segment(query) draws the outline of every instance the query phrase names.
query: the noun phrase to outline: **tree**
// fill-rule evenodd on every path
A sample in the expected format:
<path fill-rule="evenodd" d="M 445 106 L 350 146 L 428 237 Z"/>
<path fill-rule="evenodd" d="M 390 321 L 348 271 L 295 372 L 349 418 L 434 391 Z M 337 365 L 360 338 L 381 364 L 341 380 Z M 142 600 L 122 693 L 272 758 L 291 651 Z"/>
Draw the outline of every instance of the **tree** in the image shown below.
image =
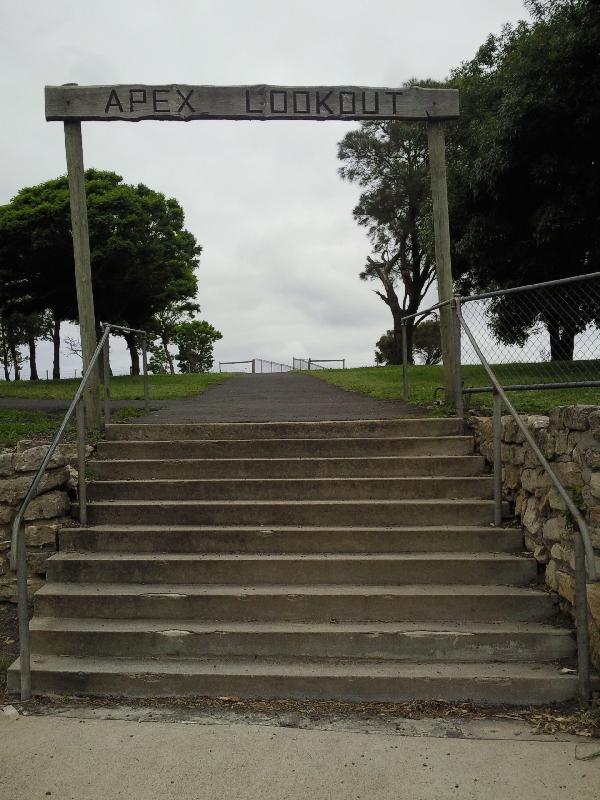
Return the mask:
<path fill-rule="evenodd" d="M 366 228 L 374 251 L 360 275 L 361 280 L 380 282 L 382 288 L 374 291 L 390 309 L 393 320 L 393 347 L 390 356 L 394 364 L 402 361 L 401 322 L 405 316 L 414 314 L 435 279 L 435 269 L 429 175 L 427 161 L 427 136 L 423 125 L 394 121 L 361 123 L 360 129 L 349 132 L 338 145 L 338 157 L 344 164 L 338 171 L 342 178 L 356 183 L 364 188 L 353 214 L 359 224 Z M 410 320 L 406 325 L 409 357 L 412 361 L 412 340 L 414 323 Z M 441 86 L 431 81 L 420 81 L 418 85 Z"/>
<path fill-rule="evenodd" d="M 433 318 L 419 323 L 414 329 L 413 346 L 414 353 L 422 358 L 422 363 L 426 365 L 440 364 L 442 358 L 441 337 L 439 319 Z M 376 344 L 375 360 L 376 364 L 395 364 L 395 337 L 393 331 L 389 330 L 382 335 Z"/>
<path fill-rule="evenodd" d="M 461 92 L 462 117 L 449 140 L 451 228 L 454 247 L 453 263 L 464 273 L 459 285 L 464 290 L 485 290 L 543 281 L 600 270 L 600 161 L 597 156 L 600 121 L 600 5 L 589 0 L 531 0 L 527 4 L 534 17 L 533 22 L 505 28 L 499 36 L 490 36 L 472 60 L 462 65 L 452 76 L 452 82 Z M 534 326 L 542 322 L 549 332 L 551 359 L 572 359 L 575 334 L 599 319 L 598 309 L 578 288 L 562 292 L 560 304 L 540 294 L 528 296 L 528 302 L 507 296 L 492 305 L 492 327 L 500 341 L 509 344 L 523 343 Z"/>
<path fill-rule="evenodd" d="M 114 173 L 89 169 L 85 175 L 89 222 L 93 288 L 97 320 L 146 329 L 154 315 L 172 303 L 193 298 L 197 290 L 196 268 L 201 249 L 192 234 L 184 228 L 183 211 L 177 201 L 140 184 L 134 186 L 123 183 L 123 179 Z M 68 187 L 66 178 L 58 178 L 33 187 L 23 188 L 9 204 L 0 208 L 0 279 L 9 302 L 22 313 L 51 311 L 54 319 L 55 353 L 59 349 L 60 321 L 77 319 Z M 125 337 L 131 356 L 133 373 L 139 373 L 139 357 L 134 336 L 127 333 Z"/>
<path fill-rule="evenodd" d="M 222 334 L 206 321 L 200 320 L 195 320 L 188 322 L 183 322 L 177 325 L 174 337 L 174 341 L 178 348 L 177 360 L 179 368 L 182 373 L 196 373 L 209 371 L 213 364 L 213 343 L 222 338 Z"/>
<path fill-rule="evenodd" d="M 151 344 L 151 354 L 152 372 L 168 372 L 175 375 L 174 358 L 168 347 L 173 343 L 178 326 L 187 319 L 192 319 L 194 314 L 200 312 L 200 306 L 196 303 L 185 301 L 174 301 L 154 315 L 149 329 L 158 335 L 159 345 Z"/>
<path fill-rule="evenodd" d="M 442 350 L 440 324 L 438 317 L 434 317 L 420 322 L 415 330 L 414 337 L 414 350 L 422 359 L 422 364 L 429 365 L 439 364 L 442 359 Z"/>

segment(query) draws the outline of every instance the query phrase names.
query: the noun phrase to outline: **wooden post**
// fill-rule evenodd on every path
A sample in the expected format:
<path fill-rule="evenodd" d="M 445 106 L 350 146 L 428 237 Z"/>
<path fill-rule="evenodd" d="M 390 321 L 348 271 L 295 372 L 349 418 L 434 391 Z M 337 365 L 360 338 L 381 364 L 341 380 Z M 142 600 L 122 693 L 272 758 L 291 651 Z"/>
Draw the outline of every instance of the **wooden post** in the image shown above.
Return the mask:
<path fill-rule="evenodd" d="M 446 172 L 444 122 L 431 120 L 427 124 L 430 172 L 433 212 L 436 267 L 439 302 L 449 301 L 453 295 L 453 287 L 451 265 L 449 224 Z M 449 304 L 440 308 L 440 320 L 444 383 L 447 403 L 456 408 L 456 364 L 454 340 L 455 335 L 451 307 Z"/>
<path fill-rule="evenodd" d="M 96 347 L 96 328 L 91 276 L 91 268 L 87 208 L 85 188 L 81 128 L 80 121 L 64 121 L 67 169 L 70 198 L 72 235 L 74 252 L 75 276 L 84 372 L 87 369 Z M 100 428 L 99 371 L 97 366 L 91 377 L 84 397 L 86 414 L 89 426 L 93 428 Z"/>

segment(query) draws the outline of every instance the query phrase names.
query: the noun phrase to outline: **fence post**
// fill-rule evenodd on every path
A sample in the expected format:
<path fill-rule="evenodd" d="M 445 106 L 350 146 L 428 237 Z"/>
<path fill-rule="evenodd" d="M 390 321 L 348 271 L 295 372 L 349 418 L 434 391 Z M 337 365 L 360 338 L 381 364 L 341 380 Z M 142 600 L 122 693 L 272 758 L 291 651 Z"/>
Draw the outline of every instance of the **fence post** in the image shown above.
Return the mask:
<path fill-rule="evenodd" d="M 17 541 L 17 550 L 16 554 L 17 568 L 18 621 L 19 635 L 20 675 L 20 694 L 21 700 L 29 700 L 31 695 L 30 635 L 29 628 L 28 597 L 26 548 L 24 531 L 20 529 Z"/>
<path fill-rule="evenodd" d="M 82 526 L 87 525 L 87 502 L 86 487 L 85 464 L 86 448 L 85 425 L 85 411 L 83 403 L 81 401 L 77 404 L 76 411 L 77 443 L 78 459 L 78 487 L 79 521 Z"/>
<path fill-rule="evenodd" d="M 310 371 L 311 367 L 311 358 L 309 358 L 308 361 L 308 371 Z"/>
<path fill-rule="evenodd" d="M 401 325 L 402 343 L 402 360 L 403 398 L 404 402 L 409 400 L 409 388 L 408 365 L 408 349 L 406 325 L 402 321 Z"/>
<path fill-rule="evenodd" d="M 453 335 L 455 351 L 454 360 L 454 378 L 455 384 L 454 388 L 455 400 L 455 408 L 457 416 L 464 417 L 464 399 L 462 389 L 461 360 L 461 336 L 460 307 L 460 297 L 454 297 L 452 304 Z"/>
<path fill-rule="evenodd" d="M 433 212 L 435 255 L 438 296 L 440 302 L 451 301 L 453 292 L 448 207 L 446 169 L 444 121 L 430 119 L 427 124 L 429 161 Z M 440 327 L 443 358 L 443 370 L 446 401 L 451 407 L 456 407 L 455 386 L 455 370 L 454 359 L 455 351 L 451 310 L 447 304 L 440 308 Z"/>
<path fill-rule="evenodd" d="M 111 418 L 110 393 L 110 359 L 109 350 L 110 346 L 109 339 L 109 335 L 107 335 L 103 349 L 103 364 L 104 396 L 104 422 L 105 426 L 110 424 Z M 106 324 L 103 327 L 105 333 L 110 326 Z"/>
<path fill-rule="evenodd" d="M 345 369 L 346 367 L 345 361 L 346 363 L 345 357 L 343 360 L 342 358 L 343 367 L 341 368 Z"/>
<path fill-rule="evenodd" d="M 589 638 L 587 616 L 587 597 L 585 551 L 581 536 L 574 535 L 575 571 L 575 603 L 576 631 L 578 655 L 578 689 L 580 698 L 584 703 L 589 703 L 591 696 Z"/>
<path fill-rule="evenodd" d="M 142 339 L 142 356 L 143 374 L 144 396 L 144 406 L 146 413 L 149 413 L 150 408 L 149 393 L 149 380 L 148 371 L 147 348 L 147 342 L 145 334 Z"/>
<path fill-rule="evenodd" d="M 493 485 L 494 507 L 494 524 L 499 527 L 502 523 L 502 398 L 498 392 L 494 390 L 493 397 Z"/>
<path fill-rule="evenodd" d="M 256 368 L 256 363 L 255 365 L 256 359 L 252 359 L 252 364 L 251 368 L 252 374 L 255 374 Z"/>

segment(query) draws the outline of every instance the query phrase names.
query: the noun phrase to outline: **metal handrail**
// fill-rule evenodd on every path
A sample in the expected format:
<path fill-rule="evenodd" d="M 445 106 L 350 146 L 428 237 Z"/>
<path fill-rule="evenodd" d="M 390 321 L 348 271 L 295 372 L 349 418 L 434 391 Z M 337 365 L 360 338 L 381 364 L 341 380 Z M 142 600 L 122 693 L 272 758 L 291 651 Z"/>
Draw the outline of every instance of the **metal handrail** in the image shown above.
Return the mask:
<path fill-rule="evenodd" d="M 463 303 L 512 294 L 520 293 L 534 289 L 541 288 L 546 288 L 569 284 L 582 281 L 594 279 L 600 277 L 600 272 L 595 272 L 534 284 L 523 285 L 506 289 L 502 289 L 474 295 L 471 295 L 461 298 Z"/>
<path fill-rule="evenodd" d="M 102 352 L 105 359 L 104 385 L 105 389 L 105 423 L 110 420 L 110 410 L 108 390 L 109 379 L 108 348 L 110 332 L 113 329 L 143 334 L 144 390 L 146 410 L 149 404 L 147 375 L 146 342 L 147 332 L 140 330 L 109 324 L 103 324 L 103 332 L 78 388 L 34 477 L 27 493 L 17 512 L 12 525 L 11 546 L 9 557 L 10 569 L 17 572 L 17 592 L 20 660 L 20 677 L 21 699 L 26 701 L 31 695 L 31 681 L 26 552 L 22 521 L 30 502 L 36 497 L 39 485 L 74 413 L 77 417 L 79 471 L 78 469 L 79 489 L 80 520 L 86 524 L 85 479 L 85 420 L 81 400 Z"/>
<path fill-rule="evenodd" d="M 587 623 L 587 600 L 586 573 L 592 582 L 598 580 L 594 552 L 586 521 L 557 476 L 509 399 L 484 355 L 463 316 L 458 301 L 455 305 L 457 318 L 481 362 L 492 384 L 494 392 L 494 490 L 495 520 L 497 524 L 501 521 L 502 488 L 501 471 L 501 420 L 502 404 L 503 402 L 530 447 L 547 473 L 577 525 L 578 535 L 574 537 L 575 543 L 575 605 L 578 651 L 578 677 L 580 698 L 587 703 L 591 697 L 589 639 Z"/>

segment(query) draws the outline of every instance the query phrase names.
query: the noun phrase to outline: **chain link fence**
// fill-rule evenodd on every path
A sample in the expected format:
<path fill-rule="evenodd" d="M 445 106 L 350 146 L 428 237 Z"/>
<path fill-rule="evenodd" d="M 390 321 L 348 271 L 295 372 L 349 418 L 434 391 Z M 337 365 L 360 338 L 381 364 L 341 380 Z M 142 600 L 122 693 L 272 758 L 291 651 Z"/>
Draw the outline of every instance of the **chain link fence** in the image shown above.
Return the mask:
<path fill-rule="evenodd" d="M 588 276 L 507 290 L 478 296 L 460 298 L 462 316 L 483 354 L 505 387 L 573 388 L 577 386 L 600 386 L 600 274 L 596 273 Z M 489 380 L 480 367 L 480 360 L 463 330 L 461 338 L 462 381 L 465 388 L 489 385 Z"/>
<path fill-rule="evenodd" d="M 318 370 L 334 368 L 346 369 L 346 358 L 326 359 L 312 359 L 314 358 L 303 359 L 294 357 L 293 360 L 294 370 Z"/>

